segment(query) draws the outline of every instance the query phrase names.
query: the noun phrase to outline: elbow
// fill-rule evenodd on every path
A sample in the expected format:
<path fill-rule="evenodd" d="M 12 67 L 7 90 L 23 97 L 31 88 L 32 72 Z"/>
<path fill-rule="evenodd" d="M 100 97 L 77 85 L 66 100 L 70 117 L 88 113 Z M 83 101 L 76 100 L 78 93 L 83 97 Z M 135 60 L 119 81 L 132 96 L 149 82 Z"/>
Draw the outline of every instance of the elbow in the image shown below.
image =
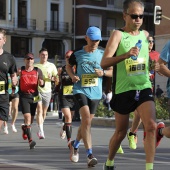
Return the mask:
<path fill-rule="evenodd" d="M 107 67 L 102 61 L 100 65 L 103 70 L 107 69 Z"/>

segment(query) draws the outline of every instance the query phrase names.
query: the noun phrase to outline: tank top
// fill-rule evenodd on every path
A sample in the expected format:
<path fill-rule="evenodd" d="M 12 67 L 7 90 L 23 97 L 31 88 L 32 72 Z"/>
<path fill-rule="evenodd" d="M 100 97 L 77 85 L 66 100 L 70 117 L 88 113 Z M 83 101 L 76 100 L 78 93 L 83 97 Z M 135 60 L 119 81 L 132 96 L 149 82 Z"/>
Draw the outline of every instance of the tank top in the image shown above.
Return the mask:
<path fill-rule="evenodd" d="M 142 90 L 147 88 L 151 88 L 151 83 L 149 79 L 149 58 L 148 41 L 144 33 L 144 31 L 140 31 L 139 35 L 135 36 L 128 34 L 130 33 L 124 32 L 122 30 L 122 37 L 117 50 L 116 55 L 117 57 L 123 54 L 128 52 L 132 47 L 134 47 L 138 40 L 142 40 L 142 46 L 139 53 L 137 60 L 133 60 L 130 58 L 126 59 L 123 61 L 114 66 L 113 74 L 113 92 L 116 94 L 132 90 Z"/>
<path fill-rule="evenodd" d="M 21 67 L 20 82 L 19 80 L 20 84 L 19 82 L 20 85 L 19 86 L 20 90 L 19 88 L 20 93 L 29 94 L 37 94 L 38 92 L 38 70 L 37 72 L 38 68 L 36 67 L 35 66 L 33 70 L 29 72 L 25 70 L 25 66 L 24 66 L 22 67 Z"/>
<path fill-rule="evenodd" d="M 73 84 L 72 80 L 68 74 L 67 74 L 66 70 L 66 66 L 63 66 L 62 69 L 60 77 L 61 81 L 60 79 L 61 82 L 60 91 L 62 95 L 67 95 L 68 96 L 73 95 Z"/>

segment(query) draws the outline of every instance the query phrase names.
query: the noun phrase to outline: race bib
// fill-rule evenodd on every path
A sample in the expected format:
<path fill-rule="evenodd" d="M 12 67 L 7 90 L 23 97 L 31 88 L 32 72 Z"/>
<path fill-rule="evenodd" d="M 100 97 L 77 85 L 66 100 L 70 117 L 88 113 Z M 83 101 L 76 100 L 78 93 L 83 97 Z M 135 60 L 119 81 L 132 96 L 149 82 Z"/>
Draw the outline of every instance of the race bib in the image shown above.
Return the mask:
<path fill-rule="evenodd" d="M 0 81 L 0 94 L 5 94 L 5 81 Z"/>
<path fill-rule="evenodd" d="M 81 86 L 84 87 L 89 87 L 98 86 L 98 79 L 97 75 L 93 74 L 83 74 L 81 78 L 82 78 L 81 81 Z"/>
<path fill-rule="evenodd" d="M 130 76 L 137 75 L 146 74 L 146 62 L 145 58 L 138 58 L 137 60 L 127 59 L 126 59 L 125 63 L 127 75 Z"/>
<path fill-rule="evenodd" d="M 32 102 L 36 103 L 40 101 L 41 99 L 42 98 L 38 95 L 39 96 L 35 96 L 33 99 L 34 101 Z"/>
<path fill-rule="evenodd" d="M 63 86 L 63 95 L 73 95 L 73 86 L 71 85 L 69 86 Z"/>

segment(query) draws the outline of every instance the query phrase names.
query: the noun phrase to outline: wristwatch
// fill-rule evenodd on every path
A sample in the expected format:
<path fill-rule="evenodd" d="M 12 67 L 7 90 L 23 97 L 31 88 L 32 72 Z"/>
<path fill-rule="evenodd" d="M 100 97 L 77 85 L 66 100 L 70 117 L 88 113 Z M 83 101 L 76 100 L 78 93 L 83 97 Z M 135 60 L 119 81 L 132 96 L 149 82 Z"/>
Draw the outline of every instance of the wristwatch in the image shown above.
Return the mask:
<path fill-rule="evenodd" d="M 106 76 L 106 70 L 103 70 L 103 76 Z"/>

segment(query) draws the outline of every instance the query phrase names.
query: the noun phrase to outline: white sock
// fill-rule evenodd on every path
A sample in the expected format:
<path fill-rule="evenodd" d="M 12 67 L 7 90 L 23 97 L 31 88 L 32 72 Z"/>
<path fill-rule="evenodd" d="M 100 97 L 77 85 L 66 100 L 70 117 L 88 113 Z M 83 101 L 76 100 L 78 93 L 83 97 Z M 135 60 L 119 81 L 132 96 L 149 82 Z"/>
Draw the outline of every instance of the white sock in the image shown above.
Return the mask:
<path fill-rule="evenodd" d="M 43 124 L 40 124 L 39 127 L 40 132 L 43 132 Z"/>

